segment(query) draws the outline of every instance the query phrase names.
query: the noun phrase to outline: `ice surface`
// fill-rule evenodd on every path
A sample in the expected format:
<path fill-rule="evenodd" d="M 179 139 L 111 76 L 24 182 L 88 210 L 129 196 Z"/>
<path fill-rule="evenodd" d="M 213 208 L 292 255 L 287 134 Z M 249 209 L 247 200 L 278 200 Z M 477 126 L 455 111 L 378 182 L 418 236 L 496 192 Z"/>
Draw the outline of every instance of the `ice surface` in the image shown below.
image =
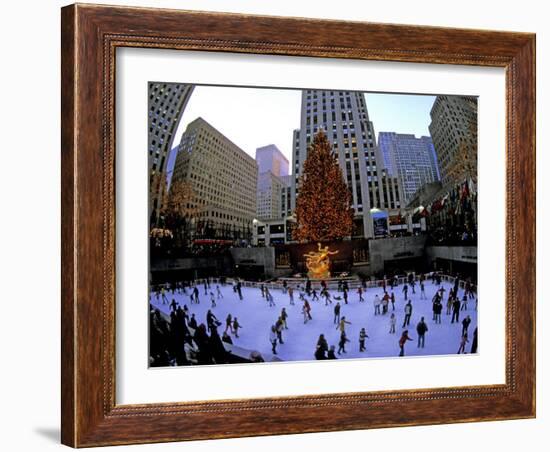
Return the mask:
<path fill-rule="evenodd" d="M 210 294 L 205 295 L 203 285 L 199 283 L 200 304 L 191 304 L 189 295 L 166 292 L 169 302 L 174 298 L 181 306 L 187 305 L 190 313 L 195 313 L 198 323 L 206 323 L 206 312 L 210 308 L 222 324 L 218 329 L 221 334 L 225 328 L 225 320 L 228 313 L 237 318 L 242 327 L 239 331 L 239 339 L 232 335 L 233 344 L 268 355 L 272 354 L 269 338 L 270 327 L 276 322 L 283 306 L 288 314 L 288 330 L 283 331 L 284 344 L 277 344 L 278 357 L 284 361 L 313 360 L 318 337 L 322 332 L 329 343 L 338 349 L 340 334 L 333 321 L 334 297 L 343 296 L 336 289 L 329 291 L 333 299 L 332 305 L 325 306 L 325 300 L 320 297 L 319 301 L 312 301 L 312 297 L 307 297 L 311 306 L 312 320 L 305 324 L 302 309 L 303 304 L 299 299 L 297 289 L 294 293 L 295 305 L 290 305 L 289 296 L 278 289 L 271 290 L 276 306 L 270 308 L 257 287 L 242 287 L 243 300 L 241 301 L 230 284 L 223 286 L 213 282 L 209 290 L 216 296 L 216 285 L 220 286 L 224 299 L 216 299 L 217 307 L 211 308 Z M 405 356 L 425 355 L 456 354 L 460 346 L 463 318 L 470 314 L 471 320 L 466 351 L 470 352 L 473 333 L 477 325 L 477 312 L 475 308 L 475 299 L 468 302 L 468 310 L 461 310 L 459 323 L 451 324 L 451 315 L 446 315 L 447 296 L 453 284 L 444 281 L 439 287 L 429 280 L 425 282 L 426 299 L 421 299 L 419 285 L 416 285 L 416 295 L 409 289 L 409 297 L 412 301 L 413 309 L 408 335 L 415 340 L 406 343 Z M 341 299 L 341 313 L 352 325 L 346 325 L 346 334 L 350 341 L 346 346 L 347 353 L 337 356 L 343 358 L 394 357 L 399 355 L 399 339 L 403 330 L 404 309 L 405 303 L 401 284 L 394 288 L 396 301 L 394 312 L 390 303 L 387 315 L 374 315 L 373 300 L 377 294 L 382 298 L 383 288 L 367 288 L 363 295 L 365 302 L 359 302 L 358 289 L 350 289 L 347 306 Z M 445 287 L 441 324 L 434 324 L 431 299 L 440 287 Z M 423 315 L 429 329 L 425 336 L 425 348 L 418 348 L 416 326 Z M 366 341 L 366 351 L 359 352 L 359 331 L 364 326 L 369 337 Z M 152 292 L 151 297 L 152 304 L 166 314 L 170 313 L 169 304 L 163 304 Z M 389 334 L 391 312 L 397 314 L 396 334 Z M 459 288 L 459 300 L 465 291 Z"/>

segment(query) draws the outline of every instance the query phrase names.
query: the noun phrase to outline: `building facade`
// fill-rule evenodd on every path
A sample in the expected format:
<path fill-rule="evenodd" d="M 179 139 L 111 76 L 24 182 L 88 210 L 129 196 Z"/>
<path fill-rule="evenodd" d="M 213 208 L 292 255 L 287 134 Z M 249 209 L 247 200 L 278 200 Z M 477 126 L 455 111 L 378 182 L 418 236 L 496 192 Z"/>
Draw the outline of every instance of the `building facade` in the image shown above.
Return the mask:
<path fill-rule="evenodd" d="M 195 237 L 218 239 L 252 239 L 252 223 L 256 214 L 256 194 L 258 171 L 255 160 L 203 119 L 197 118 L 187 126 L 186 131 L 182 136 L 172 178 L 172 184 L 182 180 L 189 183 L 194 194 L 194 200 L 190 208 L 197 209 L 195 216 Z"/>
<path fill-rule="evenodd" d="M 254 223 L 253 236 L 253 244 L 256 246 L 270 246 L 284 244 L 291 241 L 288 235 L 291 228 L 289 221 L 284 219 L 269 219 L 267 220 L 258 220 Z"/>
<path fill-rule="evenodd" d="M 387 174 L 383 177 L 384 162 L 376 142 L 374 127 L 369 117 L 364 94 L 359 92 L 342 91 L 302 90 L 300 129 L 293 131 L 293 154 L 292 163 L 293 175 L 291 183 L 291 210 L 295 209 L 300 190 L 299 181 L 307 155 L 308 147 L 311 143 L 315 134 L 322 128 L 331 142 L 344 178 L 352 195 L 352 206 L 355 210 L 354 237 L 374 238 L 373 224 L 370 210 L 374 208 L 389 210 L 402 208 L 402 191 L 399 186 L 399 182 L 395 177 Z M 385 191 L 389 186 L 393 186 L 397 181 L 397 190 L 391 193 Z M 389 183 L 392 176 L 395 183 Z M 384 181 L 384 177 L 388 179 L 388 184 Z"/>
<path fill-rule="evenodd" d="M 419 189 L 425 185 L 439 180 L 439 173 L 433 144 L 430 137 L 424 136 L 417 138 L 411 134 L 402 134 L 391 132 L 380 132 L 378 136 L 378 144 L 383 157 L 386 168 L 389 175 L 398 176 L 403 190 L 404 202 L 408 203 Z"/>
<path fill-rule="evenodd" d="M 477 180 L 477 98 L 469 96 L 437 96 L 430 113 L 431 117 L 431 123 L 429 127 L 436 153 L 443 186 L 448 186 L 469 178 Z"/>
<path fill-rule="evenodd" d="M 271 144 L 256 149 L 256 161 L 258 165 L 258 170 L 260 174 L 269 171 L 274 175 L 278 177 L 287 176 L 289 173 L 289 164 L 288 160 L 278 148 L 276 145 Z"/>
<path fill-rule="evenodd" d="M 283 179 L 277 176 L 270 171 L 260 173 L 258 176 L 257 193 L 257 207 L 256 211 L 258 219 L 264 220 L 271 219 L 278 219 L 283 217 L 283 203 L 282 198 L 285 186 Z"/>
<path fill-rule="evenodd" d="M 286 212 L 285 202 L 282 197 L 286 195 L 286 190 L 289 178 L 288 173 L 289 169 L 288 160 L 276 146 L 272 144 L 267 146 L 261 147 L 256 149 L 256 161 L 259 173 L 258 177 L 257 196 L 257 218 L 262 220 L 282 218 Z"/>
<path fill-rule="evenodd" d="M 281 189 L 281 194 L 280 198 L 281 204 L 281 214 L 283 218 L 292 216 L 292 208 L 291 201 L 292 197 L 291 192 L 292 175 L 288 175 L 280 178 L 283 182 L 283 185 Z"/>
<path fill-rule="evenodd" d="M 150 197 L 149 202 L 150 216 L 155 222 L 167 189 L 166 178 L 166 167 L 176 131 L 185 108 L 194 89 L 193 85 L 170 83 L 149 83 L 148 118 L 148 159 L 150 179 Z"/>

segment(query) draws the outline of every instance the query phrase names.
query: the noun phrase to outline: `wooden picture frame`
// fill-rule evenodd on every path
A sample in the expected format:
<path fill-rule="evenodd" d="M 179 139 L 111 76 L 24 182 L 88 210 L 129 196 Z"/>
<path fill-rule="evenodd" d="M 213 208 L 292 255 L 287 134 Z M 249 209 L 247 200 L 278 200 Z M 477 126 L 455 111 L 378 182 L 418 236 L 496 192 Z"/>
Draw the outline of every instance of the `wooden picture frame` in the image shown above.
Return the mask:
<path fill-rule="evenodd" d="M 229 14 L 75 4 L 62 9 L 62 376 L 62 443 L 76 447 L 189 440 L 493 420 L 528 418 L 535 417 L 535 34 Z M 181 402 L 141 405 L 116 405 L 115 400 L 115 95 L 115 50 L 119 47 L 137 47 L 207 51 L 501 67 L 506 69 L 506 383 L 499 385 L 354 393 L 205 402 Z"/>

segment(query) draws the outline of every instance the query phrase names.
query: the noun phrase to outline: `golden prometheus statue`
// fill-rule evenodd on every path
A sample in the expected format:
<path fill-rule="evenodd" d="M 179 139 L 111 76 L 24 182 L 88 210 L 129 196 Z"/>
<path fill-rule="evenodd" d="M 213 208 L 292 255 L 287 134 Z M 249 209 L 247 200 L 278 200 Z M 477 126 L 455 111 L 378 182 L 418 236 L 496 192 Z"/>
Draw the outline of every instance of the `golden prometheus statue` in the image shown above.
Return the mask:
<path fill-rule="evenodd" d="M 330 277 L 330 270 L 329 272 L 330 264 L 329 255 L 333 255 L 338 253 L 338 251 L 329 251 L 328 246 L 324 247 L 321 246 L 321 243 L 318 243 L 318 252 L 311 251 L 303 256 L 306 257 L 306 265 L 308 269 L 308 275 L 310 278 L 321 279 Z"/>

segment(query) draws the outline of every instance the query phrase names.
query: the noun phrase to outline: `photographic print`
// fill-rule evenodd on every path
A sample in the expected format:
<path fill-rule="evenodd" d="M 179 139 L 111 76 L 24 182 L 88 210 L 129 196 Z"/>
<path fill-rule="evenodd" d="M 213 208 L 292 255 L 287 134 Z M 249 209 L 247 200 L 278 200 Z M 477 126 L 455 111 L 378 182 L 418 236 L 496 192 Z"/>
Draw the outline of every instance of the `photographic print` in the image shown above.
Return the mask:
<path fill-rule="evenodd" d="M 462 360 L 464 355 L 478 353 L 477 240 L 477 98 L 472 96 L 380 93 L 335 90 L 201 85 L 167 82 L 148 82 L 149 236 L 149 367 L 158 367 L 378 358 L 399 359 L 412 356 L 453 355 Z"/>
<path fill-rule="evenodd" d="M 61 441 L 72 448 L 382 428 L 401 426 L 532 418 L 536 415 L 535 275 L 536 271 L 535 84 L 536 36 L 530 33 L 235 14 L 77 4 L 62 8 L 61 247 Z"/>

